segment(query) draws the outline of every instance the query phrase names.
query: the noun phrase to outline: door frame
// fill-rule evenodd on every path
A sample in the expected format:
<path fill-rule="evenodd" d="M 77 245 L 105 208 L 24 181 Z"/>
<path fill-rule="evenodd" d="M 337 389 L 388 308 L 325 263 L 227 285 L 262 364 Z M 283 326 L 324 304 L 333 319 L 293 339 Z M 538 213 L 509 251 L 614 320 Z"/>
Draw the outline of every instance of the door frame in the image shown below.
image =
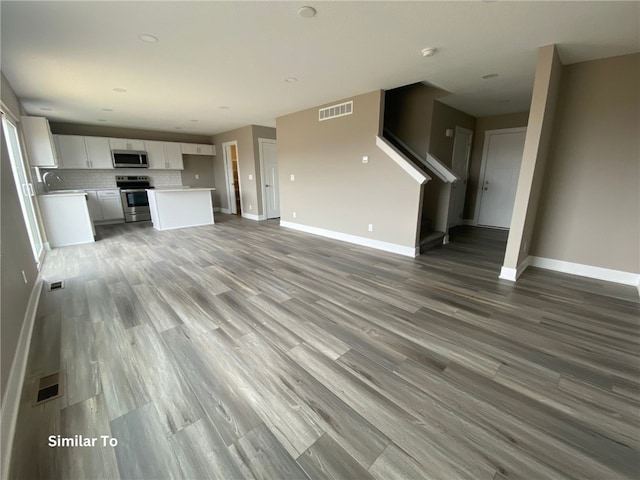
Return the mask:
<path fill-rule="evenodd" d="M 518 127 L 499 129 L 489 130 L 485 131 L 481 166 L 478 179 L 478 187 L 476 195 L 476 203 L 473 221 L 473 225 L 478 225 L 479 216 L 481 204 L 484 181 L 486 173 L 488 149 L 489 145 L 488 139 L 491 135 L 495 135 L 513 133 L 527 133 L 527 126 L 523 127 Z M 501 227 L 482 226 L 486 228 L 492 228 L 500 230 L 506 230 Z"/>
<path fill-rule="evenodd" d="M 264 163 L 263 146 L 265 143 L 269 143 L 277 145 L 277 140 L 275 139 L 262 138 L 258 137 L 259 153 L 259 157 L 261 185 L 261 192 L 262 198 L 263 212 L 261 216 L 260 214 L 261 219 L 268 219 L 267 213 L 266 198 L 266 184 L 264 172 Z"/>
<path fill-rule="evenodd" d="M 227 142 L 223 142 L 222 145 L 223 154 L 225 169 L 225 174 L 227 193 L 227 197 L 229 213 L 232 214 L 235 207 L 236 206 L 235 191 L 231 192 L 231 185 L 233 178 L 233 170 L 232 159 L 227 154 L 227 147 L 235 146 L 236 150 L 238 175 L 238 188 L 240 199 L 241 214 L 244 210 L 244 205 L 242 204 L 241 181 L 238 142 L 237 140 Z M 231 201 L 233 196 L 233 202 Z"/>
<path fill-rule="evenodd" d="M 464 174 L 463 183 L 465 192 L 464 197 L 466 201 L 466 189 L 468 184 L 469 168 L 472 150 L 474 135 L 474 131 L 467 128 L 456 125 L 455 130 L 454 142 L 453 146 L 451 162 L 452 170 L 453 172 L 453 155 L 455 152 L 455 143 L 458 137 L 458 133 L 469 134 L 470 138 L 465 162 Z M 450 193 L 449 205 L 449 209 L 447 217 L 447 231 L 452 227 L 450 226 L 451 218 L 452 199 L 453 195 Z M 461 217 L 459 225 L 463 225 L 465 220 Z M 464 215 L 464 203 L 463 201 L 462 209 Z M 452 184 L 451 192 L 453 192 L 453 186 Z"/>

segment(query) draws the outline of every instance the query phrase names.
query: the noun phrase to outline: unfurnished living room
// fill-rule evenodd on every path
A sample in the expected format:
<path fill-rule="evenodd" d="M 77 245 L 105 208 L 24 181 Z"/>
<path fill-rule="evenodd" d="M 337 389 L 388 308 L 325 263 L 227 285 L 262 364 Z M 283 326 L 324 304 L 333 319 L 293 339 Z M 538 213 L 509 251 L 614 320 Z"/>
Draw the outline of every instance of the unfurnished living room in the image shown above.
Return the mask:
<path fill-rule="evenodd" d="M 638 479 L 640 465 L 640 1 L 414 1 L 344 2 L 242 1 L 1 1 L 1 405 L 0 474 L 3 479 L 255 479 L 259 480 L 340 479 Z"/>

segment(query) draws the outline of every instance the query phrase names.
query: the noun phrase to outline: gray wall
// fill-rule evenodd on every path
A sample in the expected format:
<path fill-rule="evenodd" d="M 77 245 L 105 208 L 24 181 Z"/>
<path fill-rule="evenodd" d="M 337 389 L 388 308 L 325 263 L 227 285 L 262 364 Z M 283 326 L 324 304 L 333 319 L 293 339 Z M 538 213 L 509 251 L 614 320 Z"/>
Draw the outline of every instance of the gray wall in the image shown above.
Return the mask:
<path fill-rule="evenodd" d="M 217 157 L 222 161 L 222 166 L 217 168 L 215 172 L 221 171 L 224 179 L 224 150 L 222 144 L 227 142 L 238 141 L 238 161 L 243 212 L 254 215 L 264 215 L 262 200 L 258 138 L 276 139 L 276 129 L 269 127 L 250 125 L 241 128 L 218 134 L 213 136 L 213 142 L 216 146 Z M 221 183 L 216 172 L 217 188 Z M 223 194 L 226 200 L 226 186 Z M 248 179 L 251 174 L 252 179 Z"/>
<path fill-rule="evenodd" d="M 528 255 L 534 230 L 544 175 L 553 128 L 557 101 L 563 68 L 555 45 L 548 45 L 539 49 L 533 92 L 521 167 L 518 182 L 510 230 L 505 255 L 504 266 L 515 270 Z"/>
<path fill-rule="evenodd" d="M 216 184 L 214 170 L 214 156 L 200 155 L 183 155 L 183 160 L 184 170 L 180 171 L 181 179 L 181 185 L 186 186 L 195 187 L 214 188 Z M 216 190 L 211 192 L 214 207 L 220 207 L 219 192 Z"/>
<path fill-rule="evenodd" d="M 375 91 L 277 118 L 277 126 L 281 205 L 281 219 L 286 221 L 415 248 L 421 190 L 421 186 L 380 150 L 375 143 L 380 130 L 380 120 L 383 98 L 382 92 Z M 321 122 L 318 121 L 318 108 L 353 100 L 353 114 Z M 374 232 L 367 232 L 367 226 L 374 223 Z M 361 163 L 364 155 L 370 157 L 367 164 Z M 295 181 L 290 180 L 290 174 L 295 174 Z M 297 218 L 292 217 L 295 210 Z"/>
<path fill-rule="evenodd" d="M 108 126 L 79 124 L 56 122 L 50 122 L 51 131 L 55 134 L 68 135 L 77 135 L 107 137 L 163 141 L 181 142 L 190 143 L 211 144 L 211 137 L 204 135 L 194 135 L 181 133 L 114 127 Z"/>
<path fill-rule="evenodd" d="M 0 295 L 2 299 L 0 310 L 1 356 L 1 389 L 3 402 L 9 375 L 13 362 L 30 295 L 38 274 L 36 264 L 32 252 L 14 181 L 5 138 L 2 131 L 1 136 L 1 157 L 0 194 L 2 207 L 0 221 L 0 274 L 1 278 Z M 14 115 L 20 115 L 20 104 L 10 85 L 2 74 L 2 100 Z M 28 281 L 26 285 L 23 281 L 21 271 L 24 271 Z"/>
<path fill-rule="evenodd" d="M 481 168 L 485 137 L 485 133 L 490 130 L 502 129 L 520 127 L 526 127 L 528 120 L 528 112 L 510 114 L 477 118 L 470 160 L 469 173 L 465 203 L 464 216 L 465 219 L 473 219 L 475 214 L 476 205 L 476 201 L 478 193 L 479 177 Z"/>
<path fill-rule="evenodd" d="M 640 274 L 640 144 L 637 136 L 640 131 L 640 53 L 575 64 L 564 67 L 545 180 L 532 249 L 532 255 Z"/>

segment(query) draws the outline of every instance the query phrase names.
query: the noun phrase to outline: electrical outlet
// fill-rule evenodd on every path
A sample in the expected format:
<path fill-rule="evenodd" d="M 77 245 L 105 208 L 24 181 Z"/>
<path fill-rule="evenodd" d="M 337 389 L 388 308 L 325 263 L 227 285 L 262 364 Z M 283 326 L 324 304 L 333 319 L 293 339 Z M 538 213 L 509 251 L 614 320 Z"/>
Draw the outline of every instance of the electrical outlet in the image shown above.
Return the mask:
<path fill-rule="evenodd" d="M 249 174 L 248 177 L 249 180 L 253 180 L 253 174 Z"/>
<path fill-rule="evenodd" d="M 295 175 L 293 174 L 290 175 L 290 180 L 293 181 L 295 181 Z"/>
<path fill-rule="evenodd" d="M 297 217 L 297 213 L 295 211 L 292 213 L 292 217 L 295 219 Z"/>
<path fill-rule="evenodd" d="M 369 160 L 369 157 L 367 156 L 363 156 L 362 158 L 362 162 L 363 164 L 367 164 Z"/>
<path fill-rule="evenodd" d="M 27 284 L 28 282 L 26 275 L 24 271 L 24 270 L 21 271 L 23 282 L 24 280 L 24 284 Z"/>
<path fill-rule="evenodd" d="M 368 231 L 371 232 L 373 231 L 373 224 L 368 224 Z"/>
<path fill-rule="evenodd" d="M 252 210 L 252 206 L 251 203 L 249 206 L 249 210 Z"/>
<path fill-rule="evenodd" d="M 199 178 L 199 174 L 195 174 L 195 179 L 198 180 Z"/>

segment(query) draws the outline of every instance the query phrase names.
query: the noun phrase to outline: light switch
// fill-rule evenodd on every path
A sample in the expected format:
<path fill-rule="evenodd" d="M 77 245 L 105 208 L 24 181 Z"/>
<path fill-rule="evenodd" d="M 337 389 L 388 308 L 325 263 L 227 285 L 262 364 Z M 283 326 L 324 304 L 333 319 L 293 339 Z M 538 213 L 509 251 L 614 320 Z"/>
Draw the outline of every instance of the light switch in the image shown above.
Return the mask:
<path fill-rule="evenodd" d="M 195 174 L 195 179 L 198 180 L 199 178 L 199 174 Z"/>
<path fill-rule="evenodd" d="M 290 175 L 290 180 L 293 181 L 295 181 L 295 175 L 293 174 Z"/>
<path fill-rule="evenodd" d="M 367 156 L 363 156 L 362 158 L 362 162 L 363 164 L 367 164 L 369 160 L 369 157 Z"/>
<path fill-rule="evenodd" d="M 253 174 L 249 174 L 248 177 L 249 180 L 253 180 Z"/>
<path fill-rule="evenodd" d="M 295 219 L 297 215 L 295 211 L 292 213 L 293 218 Z"/>

